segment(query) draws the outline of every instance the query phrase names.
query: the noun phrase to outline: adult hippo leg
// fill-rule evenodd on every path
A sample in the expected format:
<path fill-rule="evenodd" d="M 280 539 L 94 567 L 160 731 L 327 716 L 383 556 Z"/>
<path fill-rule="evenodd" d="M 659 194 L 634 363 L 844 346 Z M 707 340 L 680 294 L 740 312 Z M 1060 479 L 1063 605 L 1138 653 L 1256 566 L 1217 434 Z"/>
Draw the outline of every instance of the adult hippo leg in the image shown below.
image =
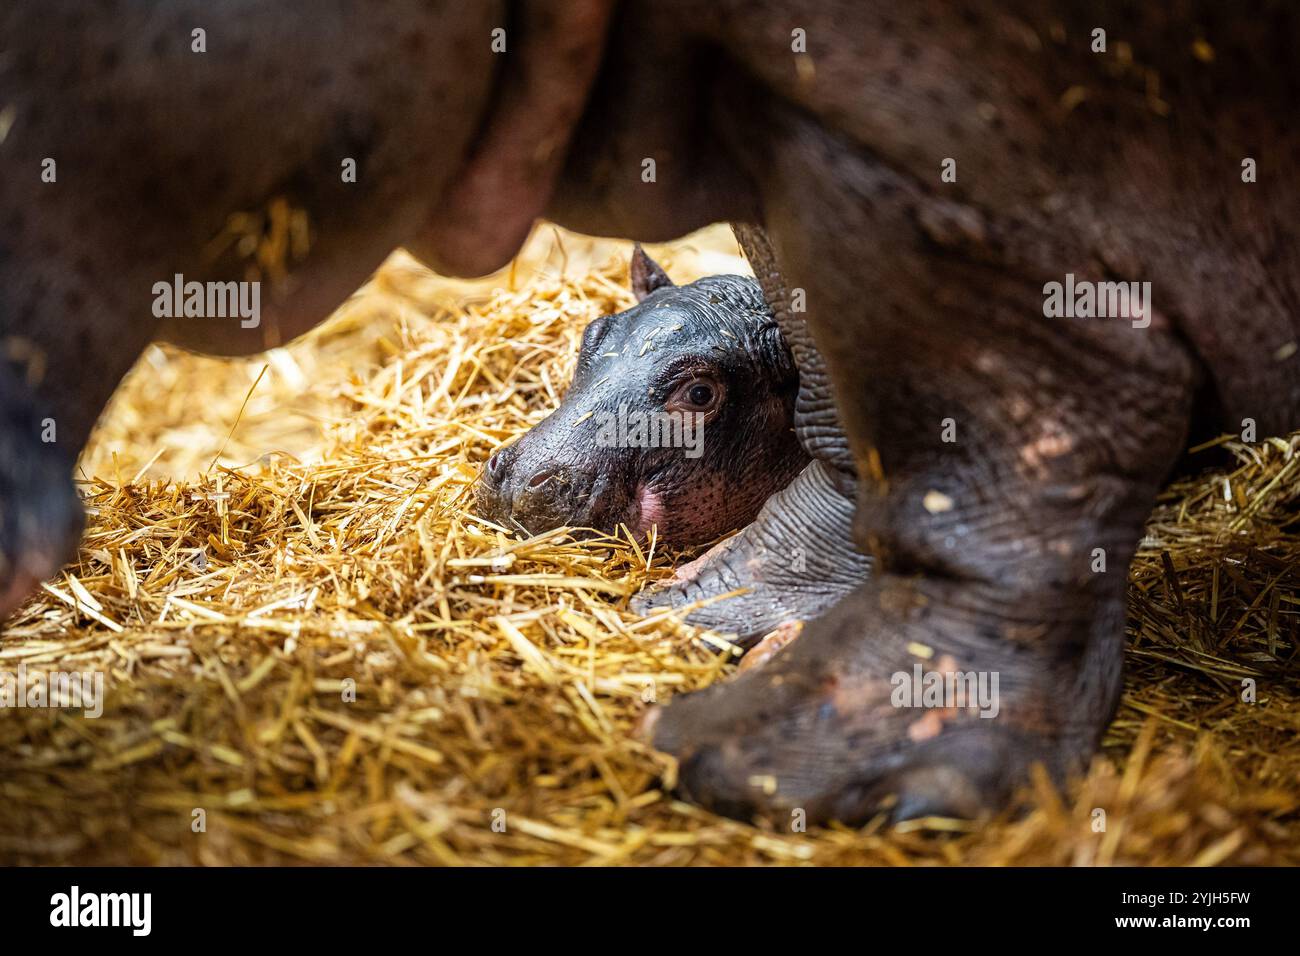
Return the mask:
<path fill-rule="evenodd" d="M 1181 339 L 1155 322 L 1143 330 L 1124 320 L 1044 319 L 1041 275 L 1084 270 L 1086 252 L 1069 234 L 1061 241 L 1023 221 L 1012 228 L 929 196 L 925 187 L 788 110 L 772 126 L 786 135 L 764 159 L 766 210 L 785 276 L 804 289 L 860 475 L 855 537 L 877 561 L 876 572 L 767 665 L 669 704 L 648 722 L 654 745 L 680 758 L 679 784 L 688 797 L 731 815 L 783 818 L 798 807 L 812 820 L 861 821 L 886 806 L 899 818 L 936 813 L 974 814 L 1001 801 L 1037 761 L 1060 779 L 1091 755 L 1119 697 L 1126 568 L 1159 484 L 1184 443 L 1196 370 Z M 932 674 L 942 682 L 937 698 L 923 694 Z M 958 212 L 971 228 L 942 228 Z M 965 696 L 952 694 L 959 674 Z"/>
<path fill-rule="evenodd" d="M 700 603 L 686 618 L 691 624 L 731 635 L 744 647 L 783 624 L 812 620 L 868 577 L 871 562 L 851 540 L 856 478 L 847 441 L 837 416 L 825 364 L 803 319 L 793 313 L 769 240 L 759 227 L 739 223 L 733 227 L 799 367 L 800 384 L 795 413 L 796 434 L 812 460 L 790 485 L 771 497 L 751 524 L 679 572 L 679 577 L 666 588 L 638 596 L 632 604 L 640 613 Z"/>
<path fill-rule="evenodd" d="M 317 4 L 153 0 L 121 5 L 51 1 L 0 4 L 0 512 L 0 620 L 74 552 L 83 515 L 69 472 L 118 379 L 155 335 L 185 347 L 228 355 L 247 354 L 285 343 L 327 315 L 401 243 L 448 269 L 481 272 L 504 266 L 544 205 L 565 154 L 564 145 L 601 60 L 608 0 L 554 4 L 458 3 L 453 0 L 396 0 L 380 5 L 354 0 Z M 261 307 L 238 317 L 224 308 L 201 316 L 157 294 L 179 277 L 232 290 Z M 509 56 L 492 52 L 493 34 L 509 25 Z M 81 63 L 78 69 L 52 69 L 54 60 Z M 246 259 L 249 238 L 260 244 L 256 258 Z"/>

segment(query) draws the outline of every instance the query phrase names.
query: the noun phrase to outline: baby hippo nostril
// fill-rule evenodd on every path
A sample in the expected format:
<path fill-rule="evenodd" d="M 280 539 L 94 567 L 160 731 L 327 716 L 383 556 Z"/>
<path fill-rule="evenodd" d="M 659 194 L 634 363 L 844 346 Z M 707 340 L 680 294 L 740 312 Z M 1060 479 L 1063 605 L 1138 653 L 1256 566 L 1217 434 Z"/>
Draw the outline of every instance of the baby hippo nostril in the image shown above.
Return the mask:
<path fill-rule="evenodd" d="M 529 488 L 535 488 L 539 487 L 554 477 L 558 474 L 558 469 L 554 468 L 544 469 L 533 475 L 529 480 L 527 484 Z"/>
<path fill-rule="evenodd" d="M 501 464 L 501 456 L 499 452 L 491 455 L 487 462 L 488 471 L 495 476 L 497 474 Z"/>

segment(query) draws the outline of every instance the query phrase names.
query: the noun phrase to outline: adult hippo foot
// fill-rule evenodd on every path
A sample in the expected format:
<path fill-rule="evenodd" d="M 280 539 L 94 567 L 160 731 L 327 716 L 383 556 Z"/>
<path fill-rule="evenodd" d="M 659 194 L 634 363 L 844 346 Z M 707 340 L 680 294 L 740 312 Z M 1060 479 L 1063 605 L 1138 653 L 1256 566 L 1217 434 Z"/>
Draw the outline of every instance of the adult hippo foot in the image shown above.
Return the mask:
<path fill-rule="evenodd" d="M 1095 624 L 1057 597 L 1034 600 L 978 584 L 888 575 L 861 585 L 766 665 L 668 704 L 645 722 L 654 746 L 679 758 L 678 787 L 683 797 L 742 820 L 761 815 L 780 825 L 800 810 L 809 823 L 834 819 L 853 825 L 886 811 L 894 821 L 932 815 L 973 817 L 1000 804 L 1038 761 L 1058 780 L 1082 765 L 1097 744 L 1118 694 L 1118 637 L 1123 603 L 1117 594 L 1093 609 L 1111 630 L 1095 641 Z"/>
<path fill-rule="evenodd" d="M 770 498 L 750 525 L 678 572 L 670 586 L 636 596 L 631 607 L 642 615 L 666 608 L 683 608 L 698 604 L 685 617 L 690 624 L 731 636 L 744 648 L 784 623 L 814 619 L 868 577 L 871 562 L 852 543 L 853 480 L 818 459 L 809 464 L 790 485 Z"/>

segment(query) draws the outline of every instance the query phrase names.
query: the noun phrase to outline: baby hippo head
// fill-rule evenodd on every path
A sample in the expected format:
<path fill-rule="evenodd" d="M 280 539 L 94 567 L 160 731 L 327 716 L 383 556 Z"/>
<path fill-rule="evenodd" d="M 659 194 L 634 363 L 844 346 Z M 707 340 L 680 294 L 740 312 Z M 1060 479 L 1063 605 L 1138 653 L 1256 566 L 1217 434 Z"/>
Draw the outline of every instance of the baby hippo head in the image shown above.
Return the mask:
<path fill-rule="evenodd" d="M 656 527 L 658 540 L 677 547 L 704 543 L 750 522 L 768 496 L 788 484 L 807 461 L 792 428 L 799 377 L 789 350 L 755 280 L 737 276 L 713 276 L 679 287 L 637 246 L 631 264 L 632 287 L 639 304 L 628 311 L 596 319 L 585 329 L 572 383 L 559 407 L 520 439 L 490 456 L 477 488 L 478 513 L 506 528 L 532 534 L 565 525 L 614 532 L 621 524 L 644 538 Z"/>

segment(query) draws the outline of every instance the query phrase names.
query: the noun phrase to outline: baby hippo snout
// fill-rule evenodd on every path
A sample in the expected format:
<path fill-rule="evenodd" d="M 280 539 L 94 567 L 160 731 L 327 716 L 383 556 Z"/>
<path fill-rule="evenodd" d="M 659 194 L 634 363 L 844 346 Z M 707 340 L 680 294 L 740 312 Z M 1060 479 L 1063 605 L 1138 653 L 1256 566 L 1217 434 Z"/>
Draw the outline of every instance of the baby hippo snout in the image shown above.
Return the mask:
<path fill-rule="evenodd" d="M 532 534 L 563 525 L 582 524 L 582 518 L 589 510 L 592 480 L 572 467 L 550 461 L 530 462 L 514 446 L 495 452 L 489 459 L 476 489 L 478 512 L 503 528 Z"/>

